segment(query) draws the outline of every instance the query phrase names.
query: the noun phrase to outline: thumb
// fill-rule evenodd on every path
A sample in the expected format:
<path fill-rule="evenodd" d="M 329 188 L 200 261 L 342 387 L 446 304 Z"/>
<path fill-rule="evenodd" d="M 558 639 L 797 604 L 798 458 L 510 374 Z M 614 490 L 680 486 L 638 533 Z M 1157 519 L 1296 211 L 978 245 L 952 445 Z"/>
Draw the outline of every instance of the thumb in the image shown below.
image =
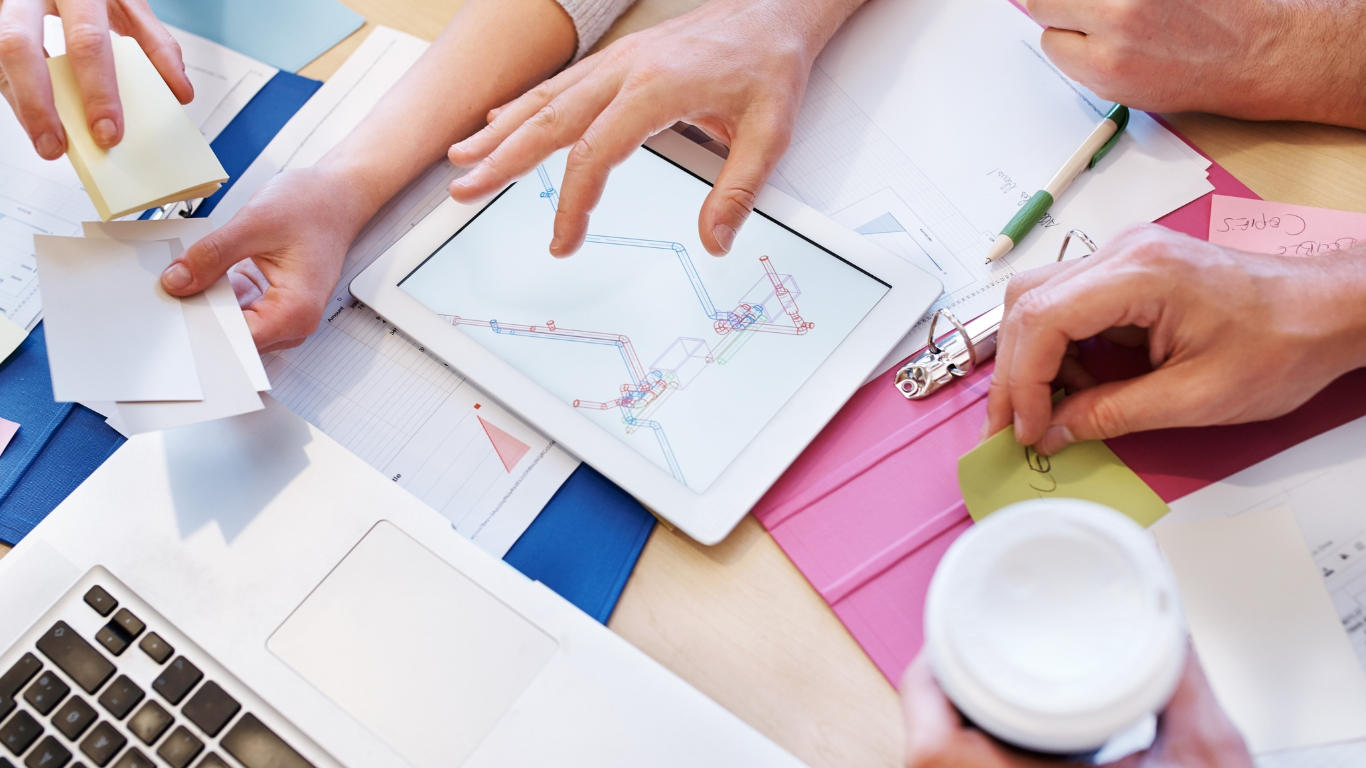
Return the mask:
<path fill-rule="evenodd" d="M 730 251 L 736 234 L 753 210 L 757 196 L 786 150 L 790 139 L 790 125 L 777 126 L 769 123 L 738 132 L 726 161 L 713 189 L 704 201 L 699 219 L 699 234 L 705 248 L 713 255 L 724 255 Z"/>
<path fill-rule="evenodd" d="M 163 288 L 173 296 L 189 296 L 204 290 L 214 283 L 234 265 L 250 255 L 249 240 L 242 237 L 235 227 L 231 224 L 200 239 L 187 249 L 162 272 L 161 281 Z"/>
<path fill-rule="evenodd" d="M 1171 368 L 1162 368 L 1150 373 L 1123 381 L 1104 383 L 1068 396 L 1054 408 L 1050 425 L 1034 448 L 1042 455 L 1052 455 L 1073 442 L 1112 438 L 1133 432 L 1152 430 L 1191 422 L 1187 414 L 1195 405 L 1190 398 L 1187 376 Z"/>

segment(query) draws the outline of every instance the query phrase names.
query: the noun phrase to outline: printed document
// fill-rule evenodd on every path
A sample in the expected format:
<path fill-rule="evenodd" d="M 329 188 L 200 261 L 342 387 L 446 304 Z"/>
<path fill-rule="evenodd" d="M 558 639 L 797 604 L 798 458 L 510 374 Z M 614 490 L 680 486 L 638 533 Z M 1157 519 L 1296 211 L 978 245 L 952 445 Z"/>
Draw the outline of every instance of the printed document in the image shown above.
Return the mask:
<path fill-rule="evenodd" d="M 1005 258 L 989 266 L 983 263 L 990 242 L 1023 203 L 1045 184 L 1082 143 L 1110 106 L 1054 68 L 1038 46 L 1042 28 L 1006 0 L 882 0 L 862 6 L 833 38 L 814 67 L 790 147 L 770 182 L 944 281 L 945 293 L 929 312 L 948 307 L 964 322 L 1003 302 L 1005 283 L 1013 273 L 1054 261 L 1066 232 L 1077 227 L 1102 244 L 1128 224 L 1152 221 L 1213 190 L 1206 173 L 1209 163 L 1145 114 L 1136 111 L 1118 145 L 1093 171 L 1084 172 L 1032 233 Z M 925 345 L 924 320 L 885 362 L 884 369 Z"/>

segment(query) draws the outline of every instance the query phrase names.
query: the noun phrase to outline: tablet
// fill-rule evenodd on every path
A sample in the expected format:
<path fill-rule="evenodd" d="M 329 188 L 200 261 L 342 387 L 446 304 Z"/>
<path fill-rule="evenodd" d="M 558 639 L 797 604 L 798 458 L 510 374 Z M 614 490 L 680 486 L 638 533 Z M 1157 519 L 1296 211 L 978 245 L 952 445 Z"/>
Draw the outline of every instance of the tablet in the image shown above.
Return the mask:
<path fill-rule="evenodd" d="M 567 152 L 560 152 L 489 201 L 469 206 L 447 199 L 351 283 L 352 294 L 522 418 L 616 482 L 658 515 L 702 543 L 720 542 L 939 296 L 938 280 L 769 186 L 724 258 L 705 252 L 697 233 L 697 214 L 723 161 L 671 130 L 653 138 L 613 172 L 579 253 L 562 260 L 547 253 Z"/>

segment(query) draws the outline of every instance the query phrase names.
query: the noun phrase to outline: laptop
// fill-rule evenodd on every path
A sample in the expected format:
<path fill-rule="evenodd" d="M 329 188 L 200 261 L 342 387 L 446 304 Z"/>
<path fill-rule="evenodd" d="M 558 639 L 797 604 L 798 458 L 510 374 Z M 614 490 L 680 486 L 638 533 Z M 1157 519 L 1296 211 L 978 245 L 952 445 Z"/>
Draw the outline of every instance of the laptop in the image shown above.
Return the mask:
<path fill-rule="evenodd" d="M 566 601 L 456 534 L 444 518 L 269 397 L 262 412 L 132 438 L 0 563 L 0 768 L 223 768 L 518 766 L 796 766 L 802 763 Z"/>

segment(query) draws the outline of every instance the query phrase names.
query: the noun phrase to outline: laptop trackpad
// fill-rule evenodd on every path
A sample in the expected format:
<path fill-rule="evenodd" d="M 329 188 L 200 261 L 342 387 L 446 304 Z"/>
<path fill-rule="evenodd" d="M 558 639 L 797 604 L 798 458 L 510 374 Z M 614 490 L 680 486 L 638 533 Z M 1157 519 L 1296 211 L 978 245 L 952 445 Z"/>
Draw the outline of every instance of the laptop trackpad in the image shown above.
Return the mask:
<path fill-rule="evenodd" d="M 555 640 L 389 522 L 378 523 L 268 641 L 269 649 L 412 764 L 420 768 L 460 765 L 532 682 L 558 649 Z"/>

